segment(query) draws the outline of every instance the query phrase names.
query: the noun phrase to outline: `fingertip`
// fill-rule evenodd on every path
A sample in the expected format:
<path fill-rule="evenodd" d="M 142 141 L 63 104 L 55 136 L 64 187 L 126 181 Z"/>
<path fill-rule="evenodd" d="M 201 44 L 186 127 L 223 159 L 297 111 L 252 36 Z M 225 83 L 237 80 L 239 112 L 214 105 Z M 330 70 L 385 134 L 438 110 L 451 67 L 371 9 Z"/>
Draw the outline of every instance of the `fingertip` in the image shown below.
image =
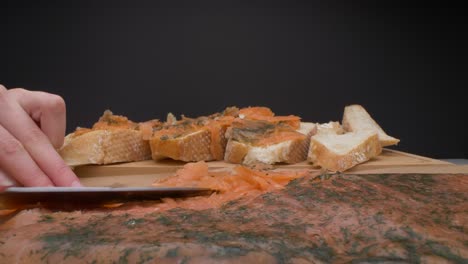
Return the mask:
<path fill-rule="evenodd" d="M 56 138 L 51 138 L 50 141 L 53 146 L 56 150 L 60 149 L 63 146 L 64 142 L 64 137 L 54 137 Z"/>
<path fill-rule="evenodd" d="M 46 175 L 38 175 L 38 176 L 30 178 L 23 178 L 21 182 L 24 187 L 53 187 L 54 185 L 49 179 Z"/>
<path fill-rule="evenodd" d="M 49 174 L 49 176 L 56 186 L 65 187 L 79 187 L 81 186 L 80 182 L 78 178 L 71 168 L 67 165 L 61 160 L 62 165 L 59 169 L 55 170 L 55 173 L 51 174 Z"/>
<path fill-rule="evenodd" d="M 5 87 L 1 85 L 0 86 L 0 99 L 5 98 L 6 96 L 7 91 L 6 87 Z"/>
<path fill-rule="evenodd" d="M 80 182 L 79 180 L 76 180 L 72 182 L 71 187 L 84 187 Z"/>
<path fill-rule="evenodd" d="M 2 191 L 10 187 L 18 186 L 19 184 L 19 183 L 10 177 L 1 169 L 0 170 L 0 191 Z"/>

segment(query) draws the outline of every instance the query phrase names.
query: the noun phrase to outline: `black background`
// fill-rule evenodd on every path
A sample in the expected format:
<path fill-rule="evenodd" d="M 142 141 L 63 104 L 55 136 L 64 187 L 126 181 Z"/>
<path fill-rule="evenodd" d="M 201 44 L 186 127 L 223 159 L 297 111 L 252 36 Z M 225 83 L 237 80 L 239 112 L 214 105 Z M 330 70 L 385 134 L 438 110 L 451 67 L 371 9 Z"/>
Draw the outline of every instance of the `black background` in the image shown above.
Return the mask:
<path fill-rule="evenodd" d="M 57 1 L 2 2 L 0 21 L 0 83 L 10 88 L 21 87 L 32 90 L 41 90 L 61 95 L 67 102 L 68 132 L 79 126 L 91 126 L 106 108 L 137 121 L 155 118 L 163 119 L 167 112 L 196 116 L 223 110 L 227 106 L 265 105 L 270 107 L 278 114 L 297 114 L 306 121 L 325 122 L 341 119 L 344 106 L 355 102 L 363 105 L 387 133 L 401 139 L 396 149 L 436 158 L 467 158 L 466 107 L 463 92 L 467 86 L 465 9 L 426 5 L 413 7 L 353 1 L 334 2 L 328 1 L 290 1 L 261 3 L 254 1 Z"/>

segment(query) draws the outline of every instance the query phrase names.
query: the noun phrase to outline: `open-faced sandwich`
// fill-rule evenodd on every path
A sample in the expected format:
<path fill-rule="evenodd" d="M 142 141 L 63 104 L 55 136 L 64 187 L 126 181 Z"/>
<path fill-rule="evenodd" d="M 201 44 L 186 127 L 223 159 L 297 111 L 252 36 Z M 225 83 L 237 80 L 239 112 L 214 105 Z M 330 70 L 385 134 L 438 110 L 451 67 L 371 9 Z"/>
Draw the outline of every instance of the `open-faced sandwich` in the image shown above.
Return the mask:
<path fill-rule="evenodd" d="M 181 120 L 178 120 L 170 113 L 167 120 L 161 128 L 156 130 L 150 139 L 150 143 L 152 154 L 152 159 L 157 160 L 167 158 L 189 162 L 192 161 L 202 161 L 223 160 L 226 143 L 225 132 L 237 115 L 239 110 L 233 106 L 220 113 L 213 114 L 209 116 L 204 116 L 196 118 L 188 118 L 183 116 Z"/>
<path fill-rule="evenodd" d="M 74 166 L 88 164 L 107 164 L 121 162 L 128 162 L 144 160 L 151 158 L 151 152 L 148 140 L 151 135 L 154 128 L 160 126 L 160 122 L 154 120 L 142 123 L 136 123 L 123 116 L 115 115 L 110 111 L 106 110 L 101 118 L 94 124 L 92 128 L 78 128 L 72 133 L 66 136 L 64 144 L 58 152 L 69 166 Z"/>
<path fill-rule="evenodd" d="M 306 160 L 310 138 L 316 131 L 316 125 L 313 123 L 302 123 L 298 121 L 292 125 L 285 122 L 281 122 L 273 123 L 266 120 L 251 120 L 245 119 L 243 120 L 236 120 L 229 129 L 227 135 L 229 139 L 226 147 L 225 160 L 232 163 L 252 164 L 261 163 L 267 164 L 284 163 L 296 163 Z"/>
<path fill-rule="evenodd" d="M 165 123 L 155 120 L 139 123 L 132 122 L 123 116 L 114 115 L 108 110 L 91 129 L 80 128 L 66 137 L 64 145 L 59 151 L 66 162 L 72 166 L 87 164 L 106 164 L 120 162 L 129 162 L 150 159 L 158 160 L 168 158 L 188 162 L 222 160 L 231 163 L 251 165 L 256 164 L 297 163 L 307 160 L 312 164 L 331 171 L 344 171 L 381 154 L 382 147 L 397 144 L 399 140 L 387 135 L 361 105 L 351 105 L 345 107 L 342 124 L 335 122 L 323 123 L 301 122 L 301 118 L 295 115 L 277 116 L 268 107 L 248 107 L 244 108 L 230 107 L 219 113 L 193 118 L 183 116 L 179 121 L 170 113 Z"/>

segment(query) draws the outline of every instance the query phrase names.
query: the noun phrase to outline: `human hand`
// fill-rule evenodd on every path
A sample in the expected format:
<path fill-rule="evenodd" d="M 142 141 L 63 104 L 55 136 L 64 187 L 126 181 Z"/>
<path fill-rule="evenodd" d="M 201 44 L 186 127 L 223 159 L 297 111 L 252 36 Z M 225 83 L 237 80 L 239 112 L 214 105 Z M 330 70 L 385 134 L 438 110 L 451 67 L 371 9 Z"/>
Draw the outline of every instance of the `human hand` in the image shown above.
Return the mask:
<path fill-rule="evenodd" d="M 38 92 L 21 89 L 12 89 L 8 90 L 0 84 L 0 187 L 19 185 L 28 186 L 71 186 L 76 187 L 81 185 L 77 177 L 65 163 L 56 150 L 62 146 L 65 134 L 66 124 L 66 109 L 64 100 L 59 96 L 43 92 Z"/>

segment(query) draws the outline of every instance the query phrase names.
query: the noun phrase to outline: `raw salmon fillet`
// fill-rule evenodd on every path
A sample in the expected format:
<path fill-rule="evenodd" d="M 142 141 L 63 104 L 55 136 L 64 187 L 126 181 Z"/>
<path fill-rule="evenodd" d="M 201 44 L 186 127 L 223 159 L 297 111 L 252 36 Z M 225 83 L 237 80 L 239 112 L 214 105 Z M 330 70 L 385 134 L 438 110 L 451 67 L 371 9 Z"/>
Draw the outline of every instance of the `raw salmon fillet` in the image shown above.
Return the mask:
<path fill-rule="evenodd" d="M 184 201 L 173 200 L 174 207 L 161 208 L 167 203 L 127 205 L 113 209 L 107 209 L 66 212 L 53 212 L 42 209 L 26 210 L 3 216 L 0 225 L 0 258 L 2 263 L 339 263 L 468 263 L 468 175 L 367 175 L 363 176 L 334 174 L 317 176 L 309 175 L 293 180 L 284 187 L 252 195 L 248 192 L 241 196 L 210 208 L 200 209 L 177 206 Z"/>

